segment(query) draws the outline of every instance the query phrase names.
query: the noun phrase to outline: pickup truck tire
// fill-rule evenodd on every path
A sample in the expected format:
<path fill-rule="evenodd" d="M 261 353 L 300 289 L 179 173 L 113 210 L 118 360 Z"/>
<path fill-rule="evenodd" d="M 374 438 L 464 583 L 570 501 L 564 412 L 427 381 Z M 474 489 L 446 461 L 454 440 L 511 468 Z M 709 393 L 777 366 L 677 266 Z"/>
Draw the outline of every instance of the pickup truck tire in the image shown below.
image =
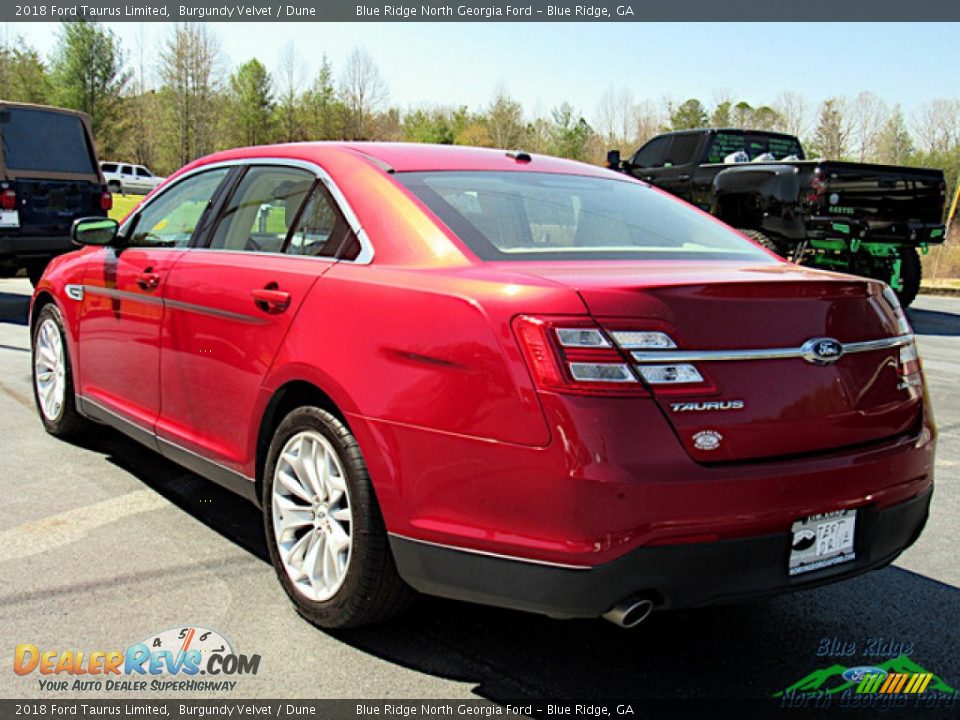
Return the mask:
<path fill-rule="evenodd" d="M 900 247 L 901 268 L 900 273 L 901 289 L 896 292 L 902 306 L 907 307 L 915 300 L 920 288 L 922 276 L 922 265 L 920 257 L 916 249 L 911 247 Z"/>
<path fill-rule="evenodd" d="M 33 287 L 36 287 L 41 279 L 46 268 L 46 263 L 42 263 L 38 264 L 31 264 L 26 267 L 26 273 L 30 282 Z"/>
<path fill-rule="evenodd" d="M 763 247 L 779 256 L 784 257 L 783 252 L 771 238 L 761 231 L 741 228 L 738 231 Z"/>

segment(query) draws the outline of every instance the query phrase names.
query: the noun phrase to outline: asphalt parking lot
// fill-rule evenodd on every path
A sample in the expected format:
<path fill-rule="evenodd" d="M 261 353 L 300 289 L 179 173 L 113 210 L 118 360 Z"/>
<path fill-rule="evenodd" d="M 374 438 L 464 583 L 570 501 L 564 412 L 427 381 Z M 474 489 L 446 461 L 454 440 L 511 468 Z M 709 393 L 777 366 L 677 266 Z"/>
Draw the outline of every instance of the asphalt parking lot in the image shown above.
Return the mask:
<path fill-rule="evenodd" d="M 223 697 L 472 698 L 767 698 L 820 667 L 849 659 L 816 656 L 824 640 L 872 647 L 889 652 L 912 643 L 911 659 L 960 688 L 960 567 L 956 546 L 960 513 L 960 298 L 921 297 L 910 312 L 918 336 L 939 426 L 938 485 L 926 534 L 891 567 L 841 584 L 751 604 L 654 615 L 635 631 L 625 632 L 604 621 L 556 621 L 532 615 L 424 598 L 405 616 L 389 625 L 333 634 L 317 630 L 295 615 L 268 563 L 257 509 L 107 429 L 85 446 L 68 445 L 43 433 L 31 396 L 26 308 L 30 289 L 25 280 L 0 280 L 0 470 L 4 491 L 0 526 L 0 694 L 4 697 L 77 697 L 77 693 L 41 691 L 36 674 L 20 677 L 10 671 L 15 644 L 31 642 L 42 648 L 101 650 L 123 648 L 168 628 L 195 625 L 219 630 L 239 652 L 262 655 L 258 675 L 241 678 L 237 689 Z"/>

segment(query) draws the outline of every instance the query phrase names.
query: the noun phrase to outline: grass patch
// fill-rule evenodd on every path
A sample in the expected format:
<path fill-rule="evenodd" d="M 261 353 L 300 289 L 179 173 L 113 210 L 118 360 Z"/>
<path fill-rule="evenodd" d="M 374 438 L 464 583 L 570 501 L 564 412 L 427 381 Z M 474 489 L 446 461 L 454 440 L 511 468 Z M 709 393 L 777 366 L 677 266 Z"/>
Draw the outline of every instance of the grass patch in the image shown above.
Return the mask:
<path fill-rule="evenodd" d="M 142 200 L 145 197 L 141 195 L 127 195 L 113 194 L 113 206 L 108 215 L 109 217 L 119 221 L 123 220 Z"/>

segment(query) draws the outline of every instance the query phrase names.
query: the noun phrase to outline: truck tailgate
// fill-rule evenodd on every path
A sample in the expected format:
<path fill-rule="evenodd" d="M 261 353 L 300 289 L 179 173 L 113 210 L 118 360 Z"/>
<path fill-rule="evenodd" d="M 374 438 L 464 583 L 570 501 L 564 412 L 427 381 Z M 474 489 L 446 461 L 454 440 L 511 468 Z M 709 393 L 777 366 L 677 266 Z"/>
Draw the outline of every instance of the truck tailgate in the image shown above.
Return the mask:
<path fill-rule="evenodd" d="M 880 228 L 895 222 L 909 221 L 927 223 L 941 223 L 945 196 L 944 174 L 938 170 L 919 168 L 839 162 L 820 162 L 818 176 L 825 186 L 821 193 L 824 211 L 833 216 L 846 214 L 867 222 L 873 227 Z"/>

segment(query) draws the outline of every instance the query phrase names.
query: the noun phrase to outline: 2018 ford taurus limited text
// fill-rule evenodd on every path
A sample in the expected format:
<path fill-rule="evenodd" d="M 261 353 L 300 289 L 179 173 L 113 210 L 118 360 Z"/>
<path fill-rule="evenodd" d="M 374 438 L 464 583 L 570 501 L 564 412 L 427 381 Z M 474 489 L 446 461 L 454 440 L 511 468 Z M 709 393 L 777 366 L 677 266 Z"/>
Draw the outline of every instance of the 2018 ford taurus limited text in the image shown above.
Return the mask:
<path fill-rule="evenodd" d="M 170 179 L 121 225 L 99 218 L 76 223 L 74 236 L 85 248 L 53 262 L 35 293 L 31 317 L 35 393 L 43 424 L 53 435 L 68 436 L 103 422 L 262 506 L 269 550 L 280 581 L 302 615 L 326 628 L 379 621 L 400 611 L 417 591 L 564 617 L 606 616 L 624 626 L 638 623 L 653 608 L 688 607 L 815 586 L 886 565 L 915 540 L 925 521 L 932 490 L 935 433 L 912 331 L 893 293 L 883 283 L 789 265 L 716 220 L 638 181 L 595 167 L 522 153 L 432 146 L 346 143 L 289 145 L 229 151 L 198 160 Z"/>

